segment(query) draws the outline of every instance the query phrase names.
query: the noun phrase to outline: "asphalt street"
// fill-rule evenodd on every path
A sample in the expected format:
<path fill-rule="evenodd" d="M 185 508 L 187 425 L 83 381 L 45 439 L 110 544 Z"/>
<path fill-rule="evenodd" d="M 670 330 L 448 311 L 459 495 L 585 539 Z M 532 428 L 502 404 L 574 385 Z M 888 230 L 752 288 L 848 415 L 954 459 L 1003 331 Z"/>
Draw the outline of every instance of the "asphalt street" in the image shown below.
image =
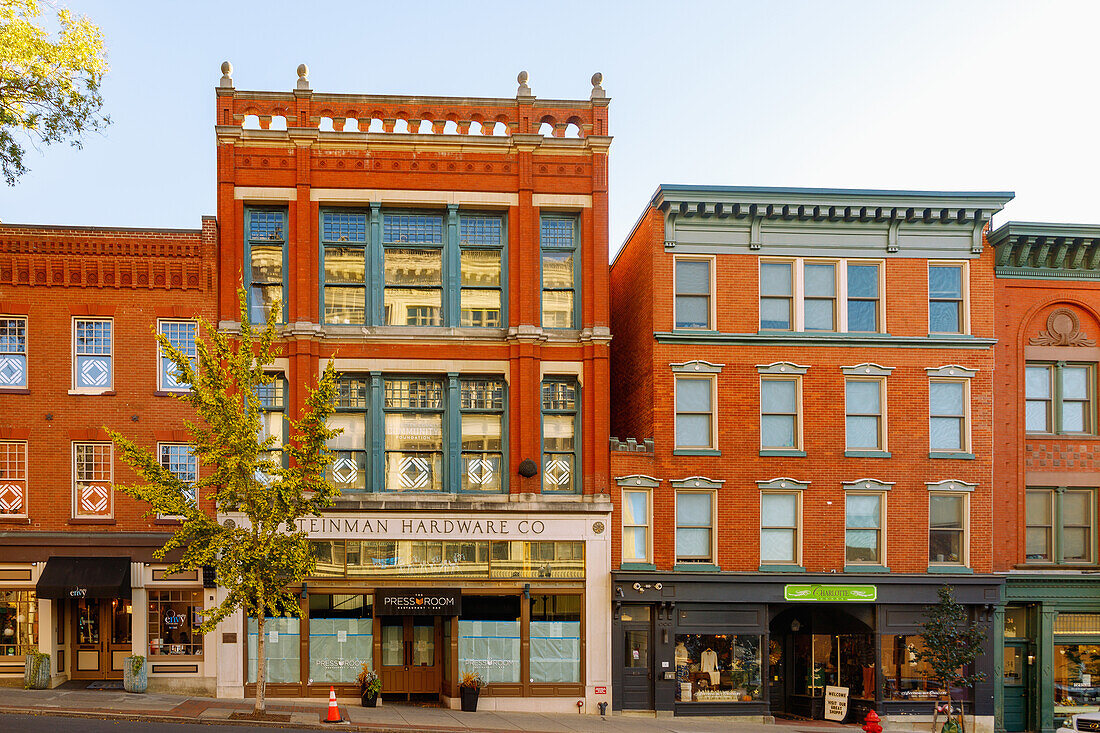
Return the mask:
<path fill-rule="evenodd" d="M 237 733 L 257 733 L 257 731 L 277 731 L 283 733 L 295 731 L 307 731 L 316 732 L 316 728 L 310 729 L 283 727 L 276 728 L 221 724 L 214 726 L 199 723 L 187 724 L 156 722 L 135 722 L 116 720 L 104 720 L 44 715 L 0 714 L 0 733 L 131 733 Z"/>

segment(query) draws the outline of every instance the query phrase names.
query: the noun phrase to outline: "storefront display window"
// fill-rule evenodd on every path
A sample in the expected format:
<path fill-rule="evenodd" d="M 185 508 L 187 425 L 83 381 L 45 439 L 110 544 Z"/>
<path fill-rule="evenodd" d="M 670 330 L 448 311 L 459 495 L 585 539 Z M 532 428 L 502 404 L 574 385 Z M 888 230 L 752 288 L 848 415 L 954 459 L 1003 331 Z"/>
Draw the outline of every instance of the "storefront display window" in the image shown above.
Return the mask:
<path fill-rule="evenodd" d="M 265 651 L 268 683 L 300 683 L 300 619 L 293 617 L 270 617 L 265 620 Z M 257 678 L 258 628 L 256 621 L 250 618 L 248 622 L 248 683 L 255 683 Z"/>
<path fill-rule="evenodd" d="M 468 672 L 479 673 L 486 684 L 499 683 L 518 683 L 520 679 L 520 647 L 521 633 L 519 596 L 464 596 L 462 600 L 462 613 L 458 622 L 459 676 Z"/>
<path fill-rule="evenodd" d="M 493 542 L 491 550 L 490 577 L 497 578 L 583 578 L 585 573 L 584 566 L 584 541 L 511 541 L 509 542 Z"/>
<path fill-rule="evenodd" d="M 15 591 L 0 591 L 0 657 L 23 656 L 36 648 L 38 639 L 37 599 L 34 590 L 17 590 Z"/>
<path fill-rule="evenodd" d="M 531 597 L 530 624 L 530 682 L 535 683 L 580 683 L 580 639 L 581 595 L 536 595 Z"/>
<path fill-rule="evenodd" d="M 203 656 L 203 635 L 197 632 L 197 627 L 202 623 L 201 612 L 203 607 L 202 592 L 195 590 L 148 590 L 148 626 L 149 656 L 176 655 Z M 131 628 L 127 622 L 126 628 Z"/>
<path fill-rule="evenodd" d="M 1054 665 L 1054 715 L 1100 711 L 1100 644 L 1055 644 L 1053 657 Z"/>
<path fill-rule="evenodd" d="M 360 594 L 311 594 L 309 598 L 309 680 L 311 684 L 353 684 L 364 663 L 373 669 L 373 596 Z"/>
<path fill-rule="evenodd" d="M 755 635 L 734 635 L 730 634 L 712 635 L 687 634 L 676 636 L 675 659 L 677 687 L 675 699 L 679 702 L 713 702 L 752 701 L 761 699 L 762 682 L 761 675 L 760 637 Z"/>
<path fill-rule="evenodd" d="M 919 658 L 918 653 L 925 648 L 921 635 L 890 635 L 882 637 L 882 661 L 884 684 L 882 700 L 934 700 L 946 698 L 947 692 L 934 680 L 930 666 Z M 956 700 L 970 700 L 972 695 L 971 688 L 952 689 L 952 697 Z"/>

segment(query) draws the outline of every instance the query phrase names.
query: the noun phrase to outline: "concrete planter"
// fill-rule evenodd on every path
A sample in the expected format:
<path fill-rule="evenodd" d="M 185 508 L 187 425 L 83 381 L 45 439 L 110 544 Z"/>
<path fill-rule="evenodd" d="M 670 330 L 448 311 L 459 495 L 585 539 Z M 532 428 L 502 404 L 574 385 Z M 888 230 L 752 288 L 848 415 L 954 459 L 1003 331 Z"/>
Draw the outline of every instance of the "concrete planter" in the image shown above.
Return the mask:
<path fill-rule="evenodd" d="M 50 655 L 37 652 L 31 652 L 25 656 L 25 688 L 30 689 L 36 689 L 41 690 L 48 689 L 51 677 Z"/>
<path fill-rule="evenodd" d="M 148 681 L 146 661 L 145 657 L 138 655 L 127 656 L 124 662 L 123 669 L 124 676 L 123 680 L 124 688 L 127 692 L 134 693 L 144 693 L 147 689 L 148 685 Z"/>

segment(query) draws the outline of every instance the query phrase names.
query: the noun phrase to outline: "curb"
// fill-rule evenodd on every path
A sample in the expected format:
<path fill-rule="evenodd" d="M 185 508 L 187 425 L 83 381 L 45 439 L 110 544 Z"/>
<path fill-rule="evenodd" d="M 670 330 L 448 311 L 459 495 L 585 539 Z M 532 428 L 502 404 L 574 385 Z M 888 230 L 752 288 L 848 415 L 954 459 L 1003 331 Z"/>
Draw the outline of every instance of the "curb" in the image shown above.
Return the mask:
<path fill-rule="evenodd" d="M 193 725 L 228 725 L 285 729 L 334 730 L 334 723 L 300 723 L 254 720 L 236 720 L 217 718 L 197 718 L 144 712 L 126 713 L 115 713 L 106 711 L 88 712 L 69 709 L 31 708 L 0 706 L 0 714 L 61 717 L 83 719 L 115 720 L 131 722 L 154 722 Z M 434 733 L 500 733 L 488 728 L 466 728 L 378 725 L 354 723 L 347 719 L 336 730 L 360 731 L 364 733 L 405 733 L 427 731 Z M 533 731 L 524 733 L 540 733 Z"/>

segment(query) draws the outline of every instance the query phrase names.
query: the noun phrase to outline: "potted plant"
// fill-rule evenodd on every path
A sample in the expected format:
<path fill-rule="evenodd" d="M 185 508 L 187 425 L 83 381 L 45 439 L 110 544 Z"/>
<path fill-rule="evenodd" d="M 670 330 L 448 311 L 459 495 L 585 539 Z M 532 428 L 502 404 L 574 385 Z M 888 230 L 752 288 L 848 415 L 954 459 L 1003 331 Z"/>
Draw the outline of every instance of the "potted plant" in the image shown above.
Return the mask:
<path fill-rule="evenodd" d="M 124 678 L 123 679 L 124 688 L 127 692 L 134 693 L 143 693 L 147 690 L 148 680 L 146 665 L 146 657 L 139 655 L 129 655 L 125 660 L 123 667 Z"/>
<path fill-rule="evenodd" d="M 50 654 L 34 650 L 27 653 L 25 657 L 25 689 L 48 689 L 51 677 Z"/>
<path fill-rule="evenodd" d="M 462 675 L 460 683 L 461 710 L 465 712 L 476 712 L 478 699 L 480 690 L 484 684 L 482 677 L 477 672 L 467 672 Z"/>
<path fill-rule="evenodd" d="M 378 698 L 382 688 L 381 678 L 366 664 L 363 664 L 360 672 L 357 677 L 357 682 L 360 687 L 362 704 L 365 707 L 376 707 Z"/>

